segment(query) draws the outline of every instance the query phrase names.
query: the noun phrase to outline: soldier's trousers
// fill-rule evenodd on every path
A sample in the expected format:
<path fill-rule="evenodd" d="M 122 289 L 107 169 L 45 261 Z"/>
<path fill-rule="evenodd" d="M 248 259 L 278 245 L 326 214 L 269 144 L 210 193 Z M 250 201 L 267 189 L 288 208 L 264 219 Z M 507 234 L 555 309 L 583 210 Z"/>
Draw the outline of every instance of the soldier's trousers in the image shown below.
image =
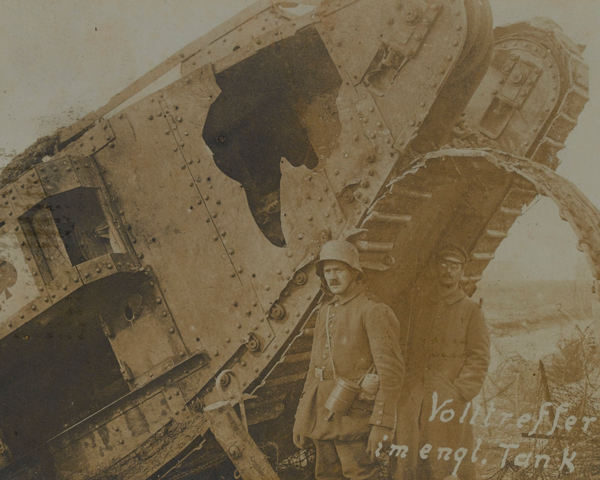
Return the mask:
<path fill-rule="evenodd" d="M 366 440 L 351 442 L 347 442 L 323 440 L 314 440 L 316 448 L 316 463 L 315 474 L 316 480 L 342 480 L 346 479 L 355 480 L 372 480 L 377 478 L 378 472 L 378 463 L 372 463 L 366 452 Z"/>

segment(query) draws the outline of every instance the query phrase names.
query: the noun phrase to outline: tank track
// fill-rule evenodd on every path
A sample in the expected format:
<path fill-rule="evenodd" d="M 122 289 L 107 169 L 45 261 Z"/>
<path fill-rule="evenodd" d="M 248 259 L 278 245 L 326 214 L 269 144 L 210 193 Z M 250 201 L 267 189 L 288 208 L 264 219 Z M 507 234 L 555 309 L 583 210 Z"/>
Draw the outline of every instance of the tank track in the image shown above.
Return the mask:
<path fill-rule="evenodd" d="M 543 123 L 543 112 L 538 124 L 533 126 L 532 131 L 536 136 L 532 139 L 523 139 L 522 143 L 510 149 L 485 135 L 472 125 L 454 130 L 453 147 L 468 146 L 479 148 L 491 147 L 528 158 L 555 171 L 560 162 L 556 154 L 565 147 L 564 143 L 568 135 L 577 124 L 577 118 L 589 99 L 588 67 L 581 55 L 583 47 L 575 45 L 562 31 L 556 23 L 549 19 L 540 18 L 495 29 L 495 55 L 503 51 L 512 56 L 519 56 L 520 52 L 525 51 L 536 56 L 546 68 L 552 79 L 561 79 L 560 84 L 553 85 L 555 95 L 549 99 L 555 107 L 546 106 L 545 110 L 552 109 Z M 521 180 L 516 180 L 511 187 L 494 215 L 490 218 L 486 231 L 471 248 L 473 261 L 468 266 L 466 290 L 471 296 L 475 291 L 477 282 L 481 279 L 483 272 L 493 258 L 496 250 L 516 220 L 523 212 L 524 207 L 530 204 L 539 193 Z"/>

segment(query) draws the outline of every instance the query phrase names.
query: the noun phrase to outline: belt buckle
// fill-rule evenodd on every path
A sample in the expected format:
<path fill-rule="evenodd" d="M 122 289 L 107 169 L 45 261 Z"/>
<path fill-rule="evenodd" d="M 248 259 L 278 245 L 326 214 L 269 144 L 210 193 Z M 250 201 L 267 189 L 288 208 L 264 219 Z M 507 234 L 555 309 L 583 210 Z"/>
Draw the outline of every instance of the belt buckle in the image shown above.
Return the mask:
<path fill-rule="evenodd" d="M 321 381 L 324 381 L 324 367 L 320 368 L 316 368 L 315 366 L 315 377 Z"/>

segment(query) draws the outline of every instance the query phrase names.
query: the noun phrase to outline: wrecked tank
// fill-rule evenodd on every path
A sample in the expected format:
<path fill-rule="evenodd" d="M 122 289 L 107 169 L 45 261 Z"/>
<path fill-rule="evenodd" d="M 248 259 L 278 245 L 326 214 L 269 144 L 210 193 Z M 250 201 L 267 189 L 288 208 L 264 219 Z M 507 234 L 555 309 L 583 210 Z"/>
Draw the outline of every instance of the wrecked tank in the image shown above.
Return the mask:
<path fill-rule="evenodd" d="M 488 3 L 475 0 L 303 0 L 314 8 L 299 16 L 295 2 L 260 1 L 167 59 L 97 111 L 43 139 L 18 156 L 1 174 L 0 235 L 1 254 L 0 369 L 4 384 L 0 394 L 0 477 L 8 479 L 144 479 L 177 478 L 229 468 L 228 457 L 244 480 L 278 478 L 280 462 L 296 452 L 290 429 L 308 367 L 314 320 L 311 315 L 322 293 L 313 266 L 321 245 L 330 238 L 348 238 L 358 246 L 371 293 L 390 306 L 429 280 L 433 250 L 444 240 L 461 244 L 471 255 L 462 283 L 470 296 L 514 221 L 538 194 L 551 197 L 576 233 L 597 279 L 600 271 L 600 213 L 572 184 L 554 173 L 563 144 L 588 99 L 588 74 L 581 50 L 549 19 L 538 19 L 494 29 Z M 128 106 L 122 104 L 178 65 L 182 78 Z"/>

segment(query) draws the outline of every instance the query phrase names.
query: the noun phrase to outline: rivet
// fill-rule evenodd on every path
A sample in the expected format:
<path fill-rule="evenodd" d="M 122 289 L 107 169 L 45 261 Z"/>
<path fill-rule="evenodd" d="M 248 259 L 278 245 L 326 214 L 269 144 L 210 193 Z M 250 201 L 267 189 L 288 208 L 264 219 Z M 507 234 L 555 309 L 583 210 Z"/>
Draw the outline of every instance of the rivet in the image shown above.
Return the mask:
<path fill-rule="evenodd" d="M 151 113 L 148 117 L 149 120 L 153 120 L 153 118 L 154 118 L 152 114 Z"/>
<path fill-rule="evenodd" d="M 100 273 L 101 272 L 101 268 L 96 268 L 96 273 Z"/>
<path fill-rule="evenodd" d="M 239 272 L 237 273 L 241 273 L 243 272 L 243 268 L 242 267 L 238 267 L 237 271 Z"/>
<path fill-rule="evenodd" d="M 337 170 L 334 170 L 334 175 L 338 175 L 339 174 L 339 170 L 335 169 Z"/>
<path fill-rule="evenodd" d="M 259 371 L 259 367 L 254 367 L 254 372 L 258 373 Z"/>
<path fill-rule="evenodd" d="M 159 297 L 160 298 L 156 298 L 156 302 L 157 304 L 161 304 L 162 303 L 162 299 Z"/>
<path fill-rule="evenodd" d="M 165 311 L 163 311 L 162 314 L 163 317 L 167 317 L 168 313 Z"/>
<path fill-rule="evenodd" d="M 217 218 L 218 214 L 217 212 L 214 212 L 212 215 L 213 218 Z"/>
<path fill-rule="evenodd" d="M 270 290 L 270 285 L 266 285 L 265 288 L 265 290 L 268 290 L 266 291 Z"/>
<path fill-rule="evenodd" d="M 359 136 L 358 135 L 354 135 L 353 139 L 354 141 L 358 141 L 359 140 Z"/>
<path fill-rule="evenodd" d="M 218 236 L 216 235 L 214 235 L 213 238 L 214 241 L 217 241 L 218 240 Z"/>
<path fill-rule="evenodd" d="M 228 337 L 225 339 L 226 343 L 230 343 L 231 341 L 232 340 Z"/>
<path fill-rule="evenodd" d="M 236 326 L 238 329 L 241 329 L 242 325 L 238 323 Z"/>
<path fill-rule="evenodd" d="M 172 335 L 175 331 L 173 327 L 172 326 L 170 329 L 169 327 L 169 331 Z"/>
<path fill-rule="evenodd" d="M 36 305 L 33 305 L 32 304 L 31 309 L 35 311 L 37 309 Z"/>
<path fill-rule="evenodd" d="M 302 240 L 303 238 L 303 234 L 299 234 L 298 237 L 298 239 Z"/>
<path fill-rule="evenodd" d="M 214 354 L 215 357 L 219 356 L 219 352 L 217 351 L 215 351 Z"/>

